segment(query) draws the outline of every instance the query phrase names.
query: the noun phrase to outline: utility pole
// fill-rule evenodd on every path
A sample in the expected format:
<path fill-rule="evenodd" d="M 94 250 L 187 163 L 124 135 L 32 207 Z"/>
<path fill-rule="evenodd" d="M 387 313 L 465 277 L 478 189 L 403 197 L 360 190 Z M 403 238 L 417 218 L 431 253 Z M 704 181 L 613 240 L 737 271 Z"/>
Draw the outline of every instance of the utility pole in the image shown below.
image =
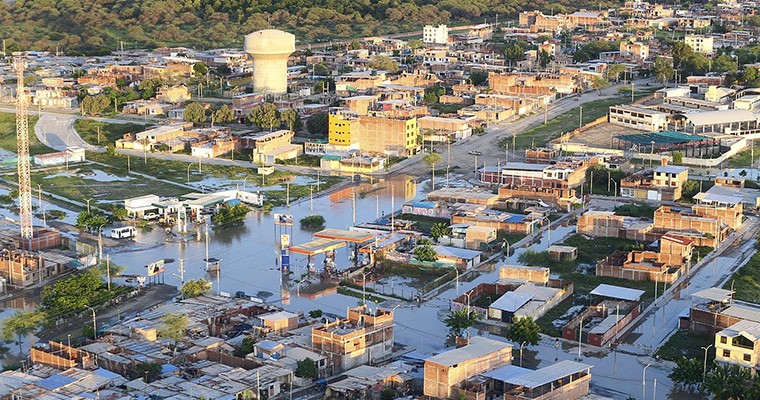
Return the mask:
<path fill-rule="evenodd" d="M 184 276 L 185 270 L 184 265 L 184 261 L 185 260 L 181 259 L 179 261 L 179 271 L 180 275 L 181 285 L 180 287 L 184 286 Z"/>
<path fill-rule="evenodd" d="M 110 293 L 111 289 L 111 285 L 110 266 L 110 254 L 107 254 L 106 257 L 106 264 L 107 278 L 107 282 L 108 290 Z"/>

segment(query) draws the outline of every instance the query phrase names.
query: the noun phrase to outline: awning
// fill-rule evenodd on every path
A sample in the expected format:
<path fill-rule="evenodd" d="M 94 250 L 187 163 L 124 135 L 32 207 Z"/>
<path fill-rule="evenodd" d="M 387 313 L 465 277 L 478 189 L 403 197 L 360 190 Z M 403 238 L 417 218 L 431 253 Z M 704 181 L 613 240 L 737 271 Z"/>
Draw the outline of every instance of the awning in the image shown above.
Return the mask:
<path fill-rule="evenodd" d="M 319 238 L 338 240 L 345 242 L 356 243 L 363 243 L 373 239 L 374 235 L 370 233 L 358 231 L 353 231 L 337 229 L 325 229 L 314 234 L 314 237 Z"/>
<path fill-rule="evenodd" d="M 315 240 L 299 245 L 294 246 L 290 248 L 291 253 L 305 254 L 310 256 L 327 252 L 346 246 L 346 242 L 345 241 L 325 239 L 324 238 Z"/>

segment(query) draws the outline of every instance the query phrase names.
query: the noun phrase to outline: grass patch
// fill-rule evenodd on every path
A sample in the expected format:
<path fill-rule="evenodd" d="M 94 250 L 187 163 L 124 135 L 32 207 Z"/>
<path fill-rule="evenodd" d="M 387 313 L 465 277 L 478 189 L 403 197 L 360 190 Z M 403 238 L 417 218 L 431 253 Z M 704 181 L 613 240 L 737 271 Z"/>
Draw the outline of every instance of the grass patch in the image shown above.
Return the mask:
<path fill-rule="evenodd" d="M 751 257 L 745 265 L 741 267 L 723 287 L 725 289 L 733 289 L 735 292 L 734 299 L 755 303 L 760 302 L 760 270 L 760 253 L 757 253 Z"/>
<path fill-rule="evenodd" d="M 377 303 L 383 303 L 386 299 L 367 293 L 365 297 L 362 293 L 345 287 L 337 287 L 337 293 L 340 294 L 353 297 L 360 299 L 359 304 L 363 300 L 361 299 L 366 298 L 367 301 L 371 301 Z"/>
<path fill-rule="evenodd" d="M 455 114 L 459 112 L 457 111 L 467 106 L 464 104 L 455 104 L 441 103 L 437 103 L 430 106 L 433 109 L 438 110 L 440 114 Z"/>
<path fill-rule="evenodd" d="M 122 138 L 125 133 L 137 133 L 145 130 L 145 124 L 127 123 L 123 124 L 103 122 L 90 119 L 77 119 L 74 124 L 74 128 L 87 143 L 94 145 L 104 145 L 112 144 L 117 140 Z M 98 140 L 98 128 L 100 131 L 100 140 Z"/>
<path fill-rule="evenodd" d="M 316 168 L 320 167 L 321 156 L 311 155 L 303 155 L 293 159 L 285 160 L 281 160 L 277 159 L 276 162 L 277 164 L 299 166 Z"/>
<path fill-rule="evenodd" d="M 416 222 L 416 227 L 425 233 L 429 233 L 432 226 L 438 223 L 443 223 L 447 226 L 451 225 L 450 224 L 450 220 L 446 218 L 439 218 L 409 214 L 401 214 L 396 217 L 397 220 L 401 219 Z"/>
<path fill-rule="evenodd" d="M 385 276 L 394 276 L 410 278 L 422 280 L 428 280 L 438 278 L 452 271 L 451 269 L 445 268 L 425 268 L 415 265 L 405 264 L 388 260 L 379 260 L 379 272 Z"/>
<path fill-rule="evenodd" d="M 38 183 L 42 186 L 42 190 L 78 201 L 89 198 L 94 198 L 96 203 L 100 200 L 121 200 L 143 194 L 155 194 L 160 196 L 175 197 L 187 193 L 190 189 L 139 176 L 129 175 L 130 180 L 103 182 L 87 177 L 93 171 L 98 170 L 121 177 L 127 177 L 126 172 L 111 167 L 95 165 L 84 165 L 74 168 L 42 171 L 32 173 L 32 185 L 35 189 Z"/>
<path fill-rule="evenodd" d="M 701 348 L 714 344 L 714 337 L 711 335 L 701 335 L 689 330 L 678 330 L 657 350 L 655 354 L 660 356 L 663 360 L 676 361 L 682 357 L 691 358 L 695 358 L 701 360 L 704 358 L 704 350 Z M 715 352 L 713 347 L 708 352 L 708 362 L 715 358 Z"/>
<path fill-rule="evenodd" d="M 17 153 L 16 126 L 15 113 L 4 113 L 0 112 L 0 148 L 16 154 Z M 34 128 L 38 120 L 38 116 L 34 115 L 29 115 L 28 119 L 29 133 L 29 147 L 30 155 L 34 155 L 54 152 L 56 151 L 46 146 L 38 140 L 34 132 Z"/>
<path fill-rule="evenodd" d="M 656 207 L 649 206 L 645 203 L 632 203 L 616 207 L 614 211 L 616 215 L 645 218 L 653 219 L 654 214 Z"/>
<path fill-rule="evenodd" d="M 727 166 L 730 168 L 749 168 L 753 161 L 756 162 L 760 157 L 760 148 L 754 152 L 754 160 L 752 157 L 752 149 L 746 149 L 727 160 Z"/>
<path fill-rule="evenodd" d="M 561 329 L 554 326 L 553 322 L 564 315 L 571 307 L 578 305 L 586 305 L 587 301 L 584 299 L 580 299 L 574 296 L 571 296 L 547 312 L 536 321 L 540 328 L 542 333 L 555 337 L 561 337 L 562 334 Z"/>
<path fill-rule="evenodd" d="M 567 133 L 579 127 L 580 117 L 580 104 L 579 106 L 552 119 L 545 125 L 539 125 L 524 132 L 517 135 L 515 139 L 515 144 L 517 149 L 523 149 L 533 145 L 538 146 L 543 146 L 551 140 L 560 136 L 561 133 Z M 612 98 L 595 100 L 583 104 L 583 114 L 582 123 L 587 124 L 607 114 L 610 106 L 630 103 L 630 96 L 621 96 Z M 505 137 L 499 143 L 499 148 L 504 149 L 506 144 L 512 145 L 512 137 Z M 635 97 L 645 97 L 650 93 L 639 93 Z"/>

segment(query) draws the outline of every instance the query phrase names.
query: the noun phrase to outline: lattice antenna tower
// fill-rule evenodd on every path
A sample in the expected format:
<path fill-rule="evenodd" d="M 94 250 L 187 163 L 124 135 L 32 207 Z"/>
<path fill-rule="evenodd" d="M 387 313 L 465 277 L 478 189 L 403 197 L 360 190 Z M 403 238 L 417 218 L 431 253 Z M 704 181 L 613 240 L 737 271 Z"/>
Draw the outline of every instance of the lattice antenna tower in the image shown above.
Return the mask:
<path fill-rule="evenodd" d="M 18 179 L 21 237 L 23 239 L 32 239 L 33 235 L 32 201 L 30 168 L 29 145 L 29 136 L 27 104 L 27 98 L 24 87 L 24 71 L 26 66 L 26 62 L 23 57 L 17 57 L 14 64 L 17 74 L 16 130 L 17 135 Z"/>

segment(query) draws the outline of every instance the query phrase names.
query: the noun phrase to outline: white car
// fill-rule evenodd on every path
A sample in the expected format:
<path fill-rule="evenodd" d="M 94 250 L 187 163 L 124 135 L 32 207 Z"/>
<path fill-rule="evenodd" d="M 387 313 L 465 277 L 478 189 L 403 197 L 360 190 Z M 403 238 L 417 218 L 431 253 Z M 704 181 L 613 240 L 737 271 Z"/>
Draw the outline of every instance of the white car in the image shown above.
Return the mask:
<path fill-rule="evenodd" d="M 150 212 L 152 213 L 145 213 L 142 218 L 145 220 L 152 220 L 158 218 L 158 214 L 154 213 Z"/>
<path fill-rule="evenodd" d="M 469 155 L 480 156 L 482 155 L 482 152 L 473 150 L 468 152 Z"/>

